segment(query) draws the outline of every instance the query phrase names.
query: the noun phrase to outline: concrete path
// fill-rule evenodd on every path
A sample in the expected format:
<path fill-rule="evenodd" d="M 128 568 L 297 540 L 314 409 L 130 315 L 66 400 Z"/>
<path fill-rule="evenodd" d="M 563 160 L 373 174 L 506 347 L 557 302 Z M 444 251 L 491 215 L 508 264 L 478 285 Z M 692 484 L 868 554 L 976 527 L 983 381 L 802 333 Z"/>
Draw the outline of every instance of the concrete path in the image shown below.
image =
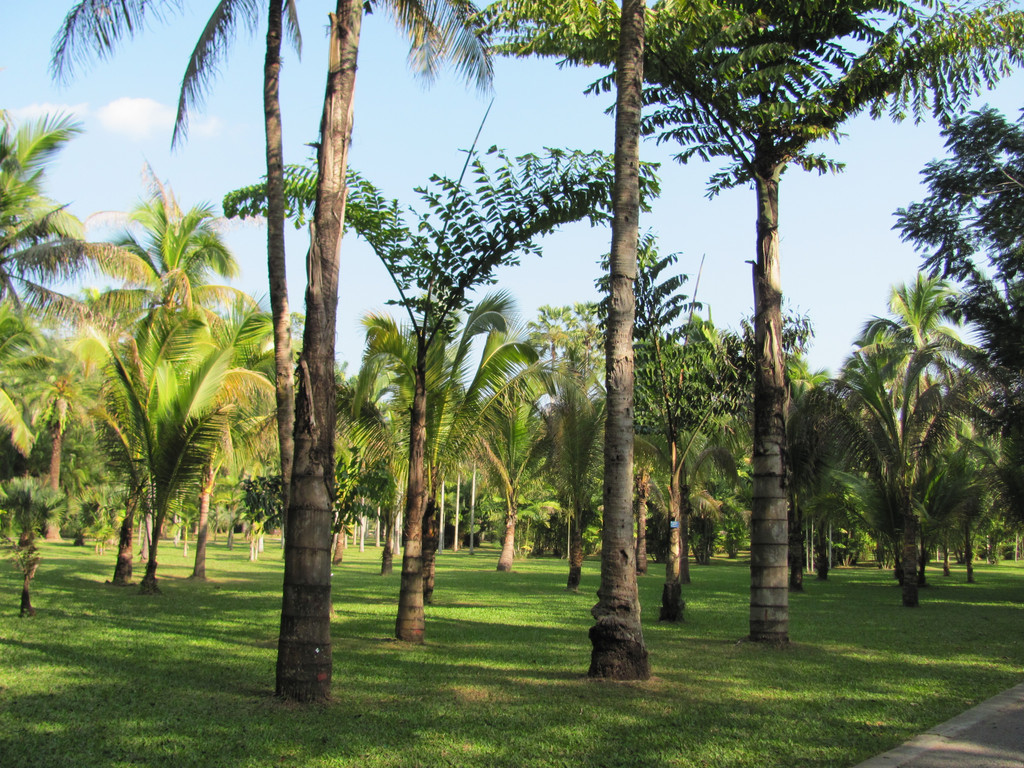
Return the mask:
<path fill-rule="evenodd" d="M 853 768 L 1024 768 L 1024 682 L 992 698 L 890 751 L 861 763 Z"/>

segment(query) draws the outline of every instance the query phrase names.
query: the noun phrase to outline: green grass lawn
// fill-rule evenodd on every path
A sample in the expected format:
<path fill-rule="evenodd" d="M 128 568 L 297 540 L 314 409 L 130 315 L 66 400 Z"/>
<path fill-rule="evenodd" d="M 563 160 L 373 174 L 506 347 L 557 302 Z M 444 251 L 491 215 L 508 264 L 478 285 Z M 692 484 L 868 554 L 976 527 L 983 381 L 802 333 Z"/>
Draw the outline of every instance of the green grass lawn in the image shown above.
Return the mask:
<path fill-rule="evenodd" d="M 653 679 L 639 685 L 590 682 L 585 676 L 590 650 L 587 632 L 598 579 L 597 562 L 587 562 L 580 594 L 565 593 L 566 563 L 553 560 L 518 561 L 512 574 L 496 573 L 496 551 L 440 555 L 434 606 L 428 607 L 426 644 L 412 648 L 392 640 L 399 576 L 379 577 L 378 550 L 349 551 L 334 575 L 333 703 L 306 708 L 281 703 L 272 697 L 280 602 L 281 554 L 275 543 L 253 564 L 244 544 L 228 552 L 221 541 L 210 549 L 207 584 L 189 583 L 190 563 L 169 542 L 161 545 L 161 595 L 150 597 L 103 583 L 112 575 L 114 558 L 64 543 L 42 545 L 43 560 L 33 586 L 34 619 L 17 617 L 21 582 L 9 564 L 0 569 L 0 766 L 308 767 L 321 766 L 636 766 L 806 767 L 849 766 L 887 749 L 1024 679 L 1024 565 L 977 566 L 975 585 L 966 585 L 962 570 L 945 579 L 935 572 L 917 610 L 901 609 L 899 590 L 888 571 L 835 569 L 826 584 L 808 579 L 806 593 L 791 596 L 791 647 L 779 650 L 742 641 L 747 631 L 748 570 L 744 562 L 692 568 L 693 584 L 685 588 L 687 623 L 667 626 L 656 622 L 662 577 L 658 566 L 640 580 Z"/>

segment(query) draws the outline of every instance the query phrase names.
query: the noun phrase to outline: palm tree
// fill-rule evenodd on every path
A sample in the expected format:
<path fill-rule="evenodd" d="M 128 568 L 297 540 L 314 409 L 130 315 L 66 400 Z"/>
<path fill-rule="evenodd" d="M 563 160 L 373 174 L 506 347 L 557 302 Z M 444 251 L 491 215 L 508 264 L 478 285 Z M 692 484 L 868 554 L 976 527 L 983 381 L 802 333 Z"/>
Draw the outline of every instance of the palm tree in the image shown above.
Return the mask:
<path fill-rule="evenodd" d="M 224 434 L 220 448 L 204 470 L 198 498 L 198 531 L 192 579 L 205 580 L 205 560 L 210 506 L 221 464 L 225 462 L 241 467 L 264 447 L 267 427 L 274 409 L 269 398 L 273 372 L 268 345 L 272 337 L 271 316 L 250 306 L 247 302 L 237 302 L 226 316 L 214 318 L 210 326 L 210 346 L 231 356 L 231 375 L 226 377 L 219 397 L 237 406 L 230 412 L 229 427 Z"/>
<path fill-rule="evenodd" d="M 565 511 L 569 528 L 569 570 L 566 590 L 577 591 L 580 584 L 583 559 L 583 532 L 594 520 L 599 505 L 606 416 L 604 391 L 596 381 L 596 372 L 588 366 L 586 359 L 579 359 L 571 352 L 555 376 L 551 401 L 545 409 L 549 449 L 547 472 L 550 481 L 555 488 L 559 502 Z"/>
<path fill-rule="evenodd" d="M 882 351 L 854 355 L 845 365 L 841 376 L 822 388 L 836 398 L 836 407 L 831 414 L 832 426 L 853 467 L 865 473 L 875 492 L 874 497 L 897 517 L 902 529 L 901 567 L 904 606 L 911 607 L 918 605 L 918 544 L 923 478 L 949 445 L 964 417 L 973 410 L 980 386 L 979 379 L 966 370 L 951 368 L 936 344 L 928 344 L 904 358 L 901 354 Z"/>
<path fill-rule="evenodd" d="M 634 318 L 633 279 L 637 265 L 638 220 L 640 211 L 639 148 L 646 3 L 641 0 L 624 0 L 621 13 L 616 72 L 615 169 L 608 311 L 606 334 L 607 411 L 605 433 L 604 502 L 601 572 L 598 602 L 591 611 L 596 622 L 589 632 L 592 648 L 589 676 L 618 679 L 647 679 L 651 673 L 641 627 L 632 527 L 633 438 L 633 361 L 632 342 Z"/>
<path fill-rule="evenodd" d="M 38 341 L 37 335 L 33 326 L 27 323 L 23 315 L 13 310 L 9 302 L 0 302 L 0 371 L 6 379 L 13 366 L 17 366 L 33 353 Z M 12 398 L 7 386 L 0 384 L 0 426 L 9 432 L 11 443 L 21 455 L 27 457 L 36 438 L 25 419 L 21 407 Z"/>
<path fill-rule="evenodd" d="M 232 287 L 210 283 L 213 277 L 233 278 L 240 274 L 238 263 L 224 242 L 212 206 L 205 204 L 182 210 L 170 189 L 154 179 L 152 195 L 128 214 L 129 227 L 114 240 L 119 257 L 107 261 L 103 267 L 109 276 L 123 279 L 127 287 L 107 290 L 91 302 L 91 308 L 104 316 L 135 317 L 158 308 L 194 310 L 203 310 L 211 319 L 215 310 L 227 308 L 237 302 L 254 303 L 247 295 Z"/>
<path fill-rule="evenodd" d="M 157 553 L 163 521 L 197 496 L 202 481 L 229 427 L 231 415 L 252 395 L 252 374 L 234 368 L 235 351 L 210 343 L 208 325 L 189 313 L 160 311 L 147 316 L 130 339 L 120 345 L 109 345 L 105 416 L 109 448 L 128 478 L 131 495 L 126 523 L 140 505 L 153 518 L 149 536 L 147 569 L 140 588 L 145 592 L 156 592 Z"/>
<path fill-rule="evenodd" d="M 65 317 L 80 314 L 81 308 L 78 303 L 50 287 L 79 274 L 94 260 L 101 261 L 111 253 L 111 247 L 84 242 L 82 224 L 60 204 L 46 197 L 43 192 L 47 165 L 65 144 L 81 132 L 80 125 L 68 116 L 56 115 L 15 128 L 3 114 L 0 118 L 0 300 L 7 299 L 19 310 L 24 304 Z"/>
<path fill-rule="evenodd" d="M 502 547 L 497 566 L 497 571 L 506 572 L 511 571 L 515 550 L 515 537 L 522 487 L 540 460 L 544 421 L 538 406 L 538 399 L 541 393 L 541 382 L 537 376 L 526 373 L 491 402 L 484 421 L 485 427 L 480 438 L 480 449 L 490 468 L 493 483 L 501 491 L 506 505 L 505 528 Z"/>
<path fill-rule="evenodd" d="M 522 368 L 534 362 L 536 353 L 524 339 L 509 331 L 513 306 L 511 298 L 503 292 L 487 295 L 469 310 L 456 334 L 446 333 L 427 347 L 421 334 L 400 326 L 390 317 L 374 315 L 367 317 L 367 348 L 364 364 L 386 363 L 395 377 L 395 397 L 402 405 L 408 439 L 408 451 L 404 558 L 413 562 L 415 567 L 404 566 L 396 633 L 402 640 L 421 642 L 424 625 L 423 600 L 432 591 L 429 542 L 424 549 L 424 518 L 429 522 L 444 475 L 473 444 L 479 434 L 485 412 Z M 473 343 L 482 336 L 484 341 L 478 357 L 474 354 Z"/>

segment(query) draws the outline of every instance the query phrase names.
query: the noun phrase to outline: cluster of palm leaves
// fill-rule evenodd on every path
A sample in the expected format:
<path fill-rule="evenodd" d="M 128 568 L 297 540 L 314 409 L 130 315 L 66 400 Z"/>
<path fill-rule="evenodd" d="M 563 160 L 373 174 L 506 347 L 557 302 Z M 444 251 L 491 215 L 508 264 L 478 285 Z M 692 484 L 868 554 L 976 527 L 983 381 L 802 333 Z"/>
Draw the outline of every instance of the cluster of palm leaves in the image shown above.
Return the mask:
<path fill-rule="evenodd" d="M 875 319 L 866 326 L 858 347 L 835 379 L 806 376 L 791 403 L 791 504 L 798 514 L 813 513 L 823 529 L 829 518 L 861 521 L 878 537 L 880 556 L 895 563 L 905 606 L 917 606 L 928 552 L 941 543 L 948 553 L 951 537 L 977 519 L 1003 484 L 992 482 L 1002 464 L 1000 435 L 993 431 L 990 411 L 994 382 L 978 350 L 963 342 L 948 322 L 949 287 L 937 278 L 920 275 L 913 284 L 895 287 L 890 303 L 891 317 Z M 969 541 L 961 555 L 969 561 L 973 558 Z"/>

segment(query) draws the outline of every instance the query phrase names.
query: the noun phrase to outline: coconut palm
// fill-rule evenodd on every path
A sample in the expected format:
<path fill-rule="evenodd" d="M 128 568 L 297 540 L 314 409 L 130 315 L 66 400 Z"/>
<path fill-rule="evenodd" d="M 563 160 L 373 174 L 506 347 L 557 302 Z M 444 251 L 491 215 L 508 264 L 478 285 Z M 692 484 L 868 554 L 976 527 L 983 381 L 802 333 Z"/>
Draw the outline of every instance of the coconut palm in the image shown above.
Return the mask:
<path fill-rule="evenodd" d="M 432 592 L 430 541 L 413 556 L 408 551 L 412 526 L 429 526 L 437 493 L 449 468 L 454 467 L 478 437 L 485 411 L 524 367 L 535 362 L 536 353 L 523 337 L 509 332 L 513 303 L 508 294 L 501 292 L 487 295 L 467 312 L 460 328 L 454 328 L 424 350 L 420 336 L 387 316 L 371 315 L 364 321 L 367 327 L 367 347 L 363 364 L 385 363 L 393 371 L 395 400 L 400 403 L 408 437 L 408 494 L 422 494 L 425 524 L 406 515 L 406 557 L 415 557 L 426 572 L 405 577 L 415 583 L 403 587 L 398 620 L 399 639 L 422 639 L 424 596 Z M 474 341 L 483 337 L 482 349 L 474 350 Z M 416 538 L 423 543 L 421 530 Z"/>
<path fill-rule="evenodd" d="M 32 355 L 38 340 L 34 327 L 27 322 L 22 314 L 14 311 L 9 302 L 0 302 L 0 373 L 4 373 L 4 379 L 8 382 L 12 366 L 17 367 L 28 357 Z M 23 457 L 28 455 L 35 440 L 35 436 L 26 422 L 22 408 L 11 396 L 6 385 L 0 384 L 0 427 L 10 432 L 10 442 Z"/>
<path fill-rule="evenodd" d="M 528 373 L 519 377 L 517 382 L 498 395 L 487 410 L 484 428 L 480 437 L 480 451 L 487 462 L 493 484 L 500 490 L 506 506 L 505 527 L 497 570 L 507 572 L 511 570 L 514 557 L 516 528 L 523 487 L 542 458 L 541 451 L 544 423 L 538 403 L 542 390 L 542 383 L 538 377 Z"/>
<path fill-rule="evenodd" d="M 837 406 L 830 415 L 832 426 L 853 466 L 866 474 L 874 489 L 878 508 L 888 509 L 899 521 L 902 532 L 901 564 L 904 606 L 912 607 L 918 605 L 918 540 L 924 476 L 948 447 L 964 417 L 973 411 L 981 385 L 979 379 L 966 370 L 950 367 L 936 344 L 928 344 L 905 357 L 899 352 L 888 353 L 883 350 L 865 354 L 858 353 L 845 365 L 841 376 L 822 388 L 835 397 Z"/>
<path fill-rule="evenodd" d="M 67 115 L 55 115 L 16 127 L 0 114 L 0 300 L 7 299 L 18 309 L 25 304 L 66 318 L 82 312 L 79 303 L 53 289 L 53 285 L 77 276 L 95 261 L 103 261 L 113 250 L 110 246 L 86 243 L 82 224 L 60 204 L 45 196 L 44 191 L 47 165 L 65 144 L 81 132 L 81 126 Z"/>
<path fill-rule="evenodd" d="M 143 592 L 156 592 L 157 553 L 161 528 L 165 519 L 196 498 L 211 461 L 225 439 L 232 416 L 253 393 L 253 373 L 235 368 L 235 350 L 211 343 L 209 326 L 190 313 L 157 311 L 146 317 L 132 337 L 120 345 L 110 345 L 104 417 L 110 454 L 127 476 L 131 496 L 126 514 L 126 524 L 140 505 L 153 520 L 149 530 L 147 571 L 141 585 Z"/>
<path fill-rule="evenodd" d="M 594 521 L 600 504 L 605 430 L 605 400 L 603 388 L 597 383 L 597 373 L 586 362 L 570 353 L 564 361 L 563 369 L 556 374 L 550 402 L 545 410 L 549 451 L 546 464 L 548 479 L 554 487 L 560 504 L 565 511 L 569 528 L 569 569 L 566 590 L 577 591 L 580 585 L 583 557 L 583 531 Z"/>
<path fill-rule="evenodd" d="M 239 289 L 211 283 L 213 277 L 233 278 L 240 274 L 238 263 L 223 240 L 213 208 L 207 204 L 200 204 L 183 211 L 170 188 L 154 180 L 150 197 L 137 205 L 127 216 L 128 226 L 114 241 L 118 249 L 118 257 L 107 261 L 103 267 L 109 276 L 122 279 L 126 287 L 107 290 L 92 302 L 92 309 L 105 316 L 137 317 L 156 308 L 202 310 L 211 318 L 215 310 L 227 308 L 237 302 L 255 303 Z"/>

